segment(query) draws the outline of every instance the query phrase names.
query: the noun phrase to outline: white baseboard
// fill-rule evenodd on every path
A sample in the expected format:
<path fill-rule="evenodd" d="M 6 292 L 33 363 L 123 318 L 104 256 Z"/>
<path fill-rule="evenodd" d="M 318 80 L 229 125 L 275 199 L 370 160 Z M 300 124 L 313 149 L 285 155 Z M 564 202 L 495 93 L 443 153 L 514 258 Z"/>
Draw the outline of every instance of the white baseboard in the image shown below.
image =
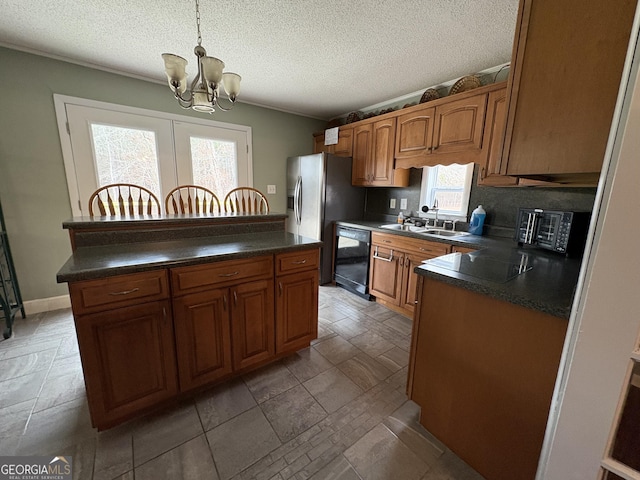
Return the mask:
<path fill-rule="evenodd" d="M 43 312 L 67 308 L 71 307 L 70 297 L 68 294 L 59 296 L 26 301 L 24 302 L 24 306 L 27 316 Z"/>

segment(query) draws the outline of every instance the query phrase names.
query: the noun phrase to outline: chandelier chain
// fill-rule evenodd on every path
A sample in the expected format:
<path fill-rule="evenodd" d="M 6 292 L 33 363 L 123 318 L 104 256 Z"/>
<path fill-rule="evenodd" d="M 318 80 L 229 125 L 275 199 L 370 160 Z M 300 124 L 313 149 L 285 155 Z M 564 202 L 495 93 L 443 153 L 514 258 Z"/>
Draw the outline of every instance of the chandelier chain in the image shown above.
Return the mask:
<path fill-rule="evenodd" d="M 199 0 L 196 0 L 196 12 L 197 30 L 198 38 L 197 40 L 198 46 L 201 46 L 202 40 L 200 26 L 200 19 L 199 4 Z"/>

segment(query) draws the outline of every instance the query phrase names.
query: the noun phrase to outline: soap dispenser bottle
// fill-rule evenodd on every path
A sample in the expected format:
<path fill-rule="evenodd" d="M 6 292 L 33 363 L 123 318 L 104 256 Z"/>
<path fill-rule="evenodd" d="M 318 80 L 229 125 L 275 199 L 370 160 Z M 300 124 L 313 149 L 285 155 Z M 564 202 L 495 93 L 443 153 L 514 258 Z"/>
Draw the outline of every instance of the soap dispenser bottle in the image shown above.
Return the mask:
<path fill-rule="evenodd" d="M 480 204 L 472 213 L 469 226 L 469 233 L 476 235 L 482 235 L 483 231 L 483 226 L 486 215 L 486 212 Z"/>
<path fill-rule="evenodd" d="M 402 224 L 404 224 L 405 219 L 402 211 L 400 211 L 397 218 L 397 223 Z"/>

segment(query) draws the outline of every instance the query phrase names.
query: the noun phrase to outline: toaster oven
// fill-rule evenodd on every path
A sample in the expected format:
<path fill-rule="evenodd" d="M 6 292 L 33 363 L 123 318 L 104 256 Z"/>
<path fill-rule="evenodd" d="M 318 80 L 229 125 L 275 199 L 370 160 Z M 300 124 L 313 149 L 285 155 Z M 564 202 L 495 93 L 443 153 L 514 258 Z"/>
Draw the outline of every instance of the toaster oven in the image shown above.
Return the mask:
<path fill-rule="evenodd" d="M 586 242 L 591 212 L 561 211 L 546 210 L 535 208 L 519 208 L 516 228 L 516 239 L 519 245 L 530 245 L 571 256 L 581 256 Z"/>

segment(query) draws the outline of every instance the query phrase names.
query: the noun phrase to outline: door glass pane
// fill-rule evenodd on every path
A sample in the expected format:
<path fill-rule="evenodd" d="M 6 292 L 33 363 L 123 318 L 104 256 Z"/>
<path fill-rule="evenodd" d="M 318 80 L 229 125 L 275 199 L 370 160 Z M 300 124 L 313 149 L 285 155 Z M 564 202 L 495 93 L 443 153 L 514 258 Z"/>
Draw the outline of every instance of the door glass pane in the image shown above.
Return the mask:
<path fill-rule="evenodd" d="M 160 187 L 156 138 L 155 131 L 120 127 L 111 125 L 91 124 L 91 130 L 96 166 L 98 186 L 114 183 L 131 183 L 145 187 L 158 195 L 160 194 Z"/>
<path fill-rule="evenodd" d="M 235 142 L 225 141 L 209 138 L 195 137 L 190 137 L 190 143 L 192 164 L 193 180 L 194 184 L 203 186 L 220 195 L 238 186 L 238 172 L 236 156 L 237 151 Z"/>

